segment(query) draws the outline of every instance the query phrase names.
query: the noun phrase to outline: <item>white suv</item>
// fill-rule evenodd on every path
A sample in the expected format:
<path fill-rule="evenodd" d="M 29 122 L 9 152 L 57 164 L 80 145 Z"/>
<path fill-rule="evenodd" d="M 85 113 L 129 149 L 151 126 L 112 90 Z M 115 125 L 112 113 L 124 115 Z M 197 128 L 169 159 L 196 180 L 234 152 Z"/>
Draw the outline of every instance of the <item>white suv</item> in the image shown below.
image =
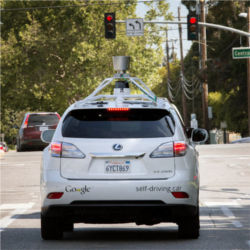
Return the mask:
<path fill-rule="evenodd" d="M 189 137 L 176 108 L 164 98 L 157 98 L 140 79 L 132 77 L 126 74 L 117 74 L 113 77 L 106 79 L 90 96 L 81 101 L 76 102 L 67 109 L 61 119 L 55 132 L 51 130 L 44 131 L 41 138 L 51 144 L 44 150 L 41 171 L 41 196 L 42 200 L 41 215 L 41 234 L 43 239 L 57 239 L 62 237 L 64 231 L 72 231 L 74 223 L 123 223 L 134 222 L 138 225 L 143 224 L 151 225 L 162 222 L 173 222 L 178 224 L 180 236 L 190 238 L 199 238 L 199 178 L 197 154 L 195 147 L 195 142 L 205 141 L 207 137 L 207 131 L 200 129 L 194 129 Z M 116 81 L 113 95 L 102 95 L 98 94 L 101 90 L 114 81 Z M 138 87 L 142 94 L 131 95 L 128 85 Z"/>

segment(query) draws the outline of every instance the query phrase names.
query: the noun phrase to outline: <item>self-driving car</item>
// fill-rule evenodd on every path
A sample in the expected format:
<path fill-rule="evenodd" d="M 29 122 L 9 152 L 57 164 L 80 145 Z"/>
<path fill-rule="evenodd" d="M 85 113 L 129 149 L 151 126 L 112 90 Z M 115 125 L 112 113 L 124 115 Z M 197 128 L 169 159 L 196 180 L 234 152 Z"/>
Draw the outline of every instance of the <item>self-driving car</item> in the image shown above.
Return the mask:
<path fill-rule="evenodd" d="M 41 171 L 41 235 L 44 240 L 62 238 L 64 232 L 73 230 L 75 223 L 124 223 L 133 222 L 139 225 L 143 224 L 152 225 L 163 222 L 173 222 L 177 224 L 180 236 L 187 238 L 198 238 L 200 225 L 199 216 L 199 179 L 198 154 L 195 148 L 195 143 L 207 140 L 207 132 L 202 129 L 187 130 L 184 125 L 177 109 L 165 98 L 159 98 L 139 79 L 122 72 L 104 80 L 91 95 L 71 105 L 64 113 L 55 131 L 51 130 L 43 131 L 42 136 L 43 140 L 51 143 L 43 151 Z M 114 92 L 110 94 L 102 93 L 107 85 L 114 86 Z M 139 89 L 140 93 L 131 93 L 135 88 Z"/>

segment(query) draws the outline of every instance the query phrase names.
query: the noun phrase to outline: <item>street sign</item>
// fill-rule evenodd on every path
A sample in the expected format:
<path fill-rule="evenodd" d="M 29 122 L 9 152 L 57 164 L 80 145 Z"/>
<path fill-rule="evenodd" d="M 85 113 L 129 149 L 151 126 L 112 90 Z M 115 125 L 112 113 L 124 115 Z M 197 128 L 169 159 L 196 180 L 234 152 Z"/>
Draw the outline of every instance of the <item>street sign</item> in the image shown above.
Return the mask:
<path fill-rule="evenodd" d="M 213 111 L 211 106 L 208 106 L 208 117 L 209 119 L 213 119 Z"/>
<path fill-rule="evenodd" d="M 227 127 L 227 122 L 225 121 L 221 121 L 220 124 L 220 128 L 222 129 L 226 129 Z"/>
<path fill-rule="evenodd" d="M 143 19 L 126 19 L 126 35 L 129 36 L 143 36 L 144 34 L 144 32 Z"/>
<path fill-rule="evenodd" d="M 233 48 L 232 52 L 233 58 L 234 59 L 241 59 L 250 58 L 250 47 L 241 47 L 237 48 Z"/>

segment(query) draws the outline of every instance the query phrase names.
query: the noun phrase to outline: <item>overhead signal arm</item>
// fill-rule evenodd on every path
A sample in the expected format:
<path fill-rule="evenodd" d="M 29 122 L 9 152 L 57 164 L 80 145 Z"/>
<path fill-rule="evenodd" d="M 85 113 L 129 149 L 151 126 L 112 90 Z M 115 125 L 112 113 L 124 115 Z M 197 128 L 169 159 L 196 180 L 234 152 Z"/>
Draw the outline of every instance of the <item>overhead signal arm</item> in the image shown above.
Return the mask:
<path fill-rule="evenodd" d="M 233 28 L 221 25 L 210 23 L 198 22 L 199 27 L 200 26 L 204 26 L 208 27 L 215 28 L 228 31 L 239 34 L 240 35 L 250 37 L 250 33 L 248 32 Z M 187 22 L 185 21 L 161 21 L 153 20 L 151 21 L 143 21 L 144 24 L 187 24 Z M 116 23 L 126 23 L 126 21 L 124 20 L 117 20 Z"/>

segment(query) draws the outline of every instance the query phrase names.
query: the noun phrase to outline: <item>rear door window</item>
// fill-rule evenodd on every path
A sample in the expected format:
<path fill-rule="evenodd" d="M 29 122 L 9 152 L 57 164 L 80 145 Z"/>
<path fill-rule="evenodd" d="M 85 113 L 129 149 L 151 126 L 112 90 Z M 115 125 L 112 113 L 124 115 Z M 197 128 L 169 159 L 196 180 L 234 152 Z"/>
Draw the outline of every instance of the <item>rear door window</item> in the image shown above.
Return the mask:
<path fill-rule="evenodd" d="M 28 126 L 47 126 L 56 125 L 59 121 L 59 119 L 57 115 L 55 114 L 33 114 L 29 116 L 28 122 Z"/>
<path fill-rule="evenodd" d="M 132 109 L 128 111 L 115 112 L 111 112 L 105 109 L 93 109 L 87 110 L 81 109 L 83 110 L 74 110 L 69 113 L 64 120 L 62 128 L 62 134 L 64 137 L 83 138 L 144 138 L 167 137 L 173 136 L 174 130 L 174 123 L 169 123 L 171 119 L 166 118 L 172 115 L 168 111 L 159 109 Z"/>

